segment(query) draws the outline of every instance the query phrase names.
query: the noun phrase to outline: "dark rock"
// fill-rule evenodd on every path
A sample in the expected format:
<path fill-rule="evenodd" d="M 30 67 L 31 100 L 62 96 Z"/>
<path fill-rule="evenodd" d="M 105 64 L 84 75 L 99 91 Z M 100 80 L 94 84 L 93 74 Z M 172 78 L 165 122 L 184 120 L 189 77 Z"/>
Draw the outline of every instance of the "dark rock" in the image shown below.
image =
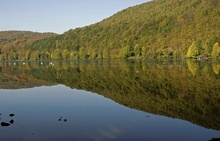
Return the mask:
<path fill-rule="evenodd" d="M 14 122 L 13 118 L 12 120 L 9 121 L 12 125 Z"/>
<path fill-rule="evenodd" d="M 13 117 L 15 115 L 13 114 L 9 114 L 10 117 Z"/>
<path fill-rule="evenodd" d="M 11 123 L 1 122 L 1 126 L 4 127 L 11 125 L 9 124 Z"/>
<path fill-rule="evenodd" d="M 213 139 L 208 141 L 220 141 L 220 138 L 211 138 Z"/>

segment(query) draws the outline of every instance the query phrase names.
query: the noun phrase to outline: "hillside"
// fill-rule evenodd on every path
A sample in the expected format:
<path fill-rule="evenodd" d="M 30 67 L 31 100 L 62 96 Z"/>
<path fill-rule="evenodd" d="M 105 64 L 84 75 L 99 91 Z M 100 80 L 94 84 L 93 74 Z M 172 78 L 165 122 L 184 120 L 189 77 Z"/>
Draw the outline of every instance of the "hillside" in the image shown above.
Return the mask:
<path fill-rule="evenodd" d="M 26 46 L 26 50 L 31 52 L 29 59 L 35 60 L 54 59 L 97 58 L 138 58 L 142 59 L 151 58 L 182 58 L 189 57 L 187 58 L 196 57 L 201 55 L 208 57 L 216 58 L 220 57 L 220 51 L 219 47 L 220 39 L 220 30 L 219 26 L 220 20 L 220 0 L 151 0 L 153 1 L 125 9 L 98 23 L 88 26 L 82 28 L 72 29 L 60 35 L 34 42 L 34 43 Z"/>
<path fill-rule="evenodd" d="M 51 33 L 40 33 L 28 31 L 0 31 L 0 59 L 15 60 L 19 59 L 20 60 L 25 60 L 26 58 L 24 54 L 26 54 L 28 50 L 25 49 L 26 46 L 29 45 L 34 42 L 48 37 L 56 35 L 57 34 Z"/>

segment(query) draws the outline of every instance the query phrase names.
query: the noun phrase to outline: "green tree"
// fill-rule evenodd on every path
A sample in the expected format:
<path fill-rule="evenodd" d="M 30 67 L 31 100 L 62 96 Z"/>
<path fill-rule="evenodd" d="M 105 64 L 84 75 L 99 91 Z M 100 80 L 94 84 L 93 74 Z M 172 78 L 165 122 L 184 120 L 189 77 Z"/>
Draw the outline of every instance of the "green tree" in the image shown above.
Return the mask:
<path fill-rule="evenodd" d="M 125 47 L 121 49 L 121 56 L 120 54 L 121 58 L 127 58 L 131 56 L 132 56 L 132 47 L 128 45 L 125 46 Z"/>
<path fill-rule="evenodd" d="M 34 51 L 36 52 L 32 52 L 31 57 L 30 59 L 33 60 L 40 60 L 40 56 L 39 51 Z"/>
<path fill-rule="evenodd" d="M 64 49 L 61 54 L 62 54 L 62 58 L 65 59 L 70 59 L 70 52 L 66 49 Z"/>
<path fill-rule="evenodd" d="M 141 47 L 137 44 L 136 44 L 134 49 L 134 53 L 136 58 L 140 58 L 141 56 L 141 51 L 142 53 Z"/>
<path fill-rule="evenodd" d="M 0 60 L 3 60 L 3 54 L 0 54 Z"/>
<path fill-rule="evenodd" d="M 25 60 L 30 60 L 31 54 L 30 50 L 27 50 L 25 53 Z"/>
<path fill-rule="evenodd" d="M 50 59 L 50 57 L 48 53 L 49 52 L 41 52 L 40 55 L 40 60 L 46 60 Z"/>
<path fill-rule="evenodd" d="M 103 50 L 103 58 L 108 59 L 106 58 L 110 58 L 110 48 L 109 47 L 105 47 Z"/>
<path fill-rule="evenodd" d="M 207 39 L 203 47 L 204 49 L 204 53 L 206 53 L 211 54 L 213 46 L 213 45 L 210 40 Z"/>
<path fill-rule="evenodd" d="M 59 60 L 62 59 L 62 54 L 60 50 L 61 49 L 56 49 L 52 52 L 51 57 L 51 59 Z"/>

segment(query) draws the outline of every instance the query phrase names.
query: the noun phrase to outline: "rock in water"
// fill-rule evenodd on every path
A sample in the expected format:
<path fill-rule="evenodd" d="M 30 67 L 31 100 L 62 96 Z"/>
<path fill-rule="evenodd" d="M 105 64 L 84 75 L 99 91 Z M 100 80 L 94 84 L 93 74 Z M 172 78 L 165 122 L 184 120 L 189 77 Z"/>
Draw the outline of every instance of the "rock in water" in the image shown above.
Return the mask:
<path fill-rule="evenodd" d="M 13 114 L 9 114 L 10 117 L 13 117 L 15 115 Z"/>
<path fill-rule="evenodd" d="M 5 122 L 1 122 L 1 126 L 5 127 L 10 125 L 10 124 Z"/>
<path fill-rule="evenodd" d="M 14 122 L 13 118 L 12 120 L 9 121 L 12 125 Z"/>

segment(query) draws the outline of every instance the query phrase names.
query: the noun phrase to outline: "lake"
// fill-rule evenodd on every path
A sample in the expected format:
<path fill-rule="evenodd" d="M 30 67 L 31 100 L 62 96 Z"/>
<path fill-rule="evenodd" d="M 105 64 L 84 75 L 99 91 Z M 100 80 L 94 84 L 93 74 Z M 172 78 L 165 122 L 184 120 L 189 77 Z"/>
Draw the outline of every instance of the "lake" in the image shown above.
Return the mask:
<path fill-rule="evenodd" d="M 163 60 L 163 61 L 150 60 L 146 61 L 132 60 L 74 60 L 72 61 L 40 61 L 24 62 L 20 61 L 0 62 L 0 141 L 40 141 L 44 140 L 51 141 L 112 141 L 131 141 L 135 140 L 142 141 L 211 141 L 220 140 L 220 62 L 188 60 L 176 61 Z"/>

